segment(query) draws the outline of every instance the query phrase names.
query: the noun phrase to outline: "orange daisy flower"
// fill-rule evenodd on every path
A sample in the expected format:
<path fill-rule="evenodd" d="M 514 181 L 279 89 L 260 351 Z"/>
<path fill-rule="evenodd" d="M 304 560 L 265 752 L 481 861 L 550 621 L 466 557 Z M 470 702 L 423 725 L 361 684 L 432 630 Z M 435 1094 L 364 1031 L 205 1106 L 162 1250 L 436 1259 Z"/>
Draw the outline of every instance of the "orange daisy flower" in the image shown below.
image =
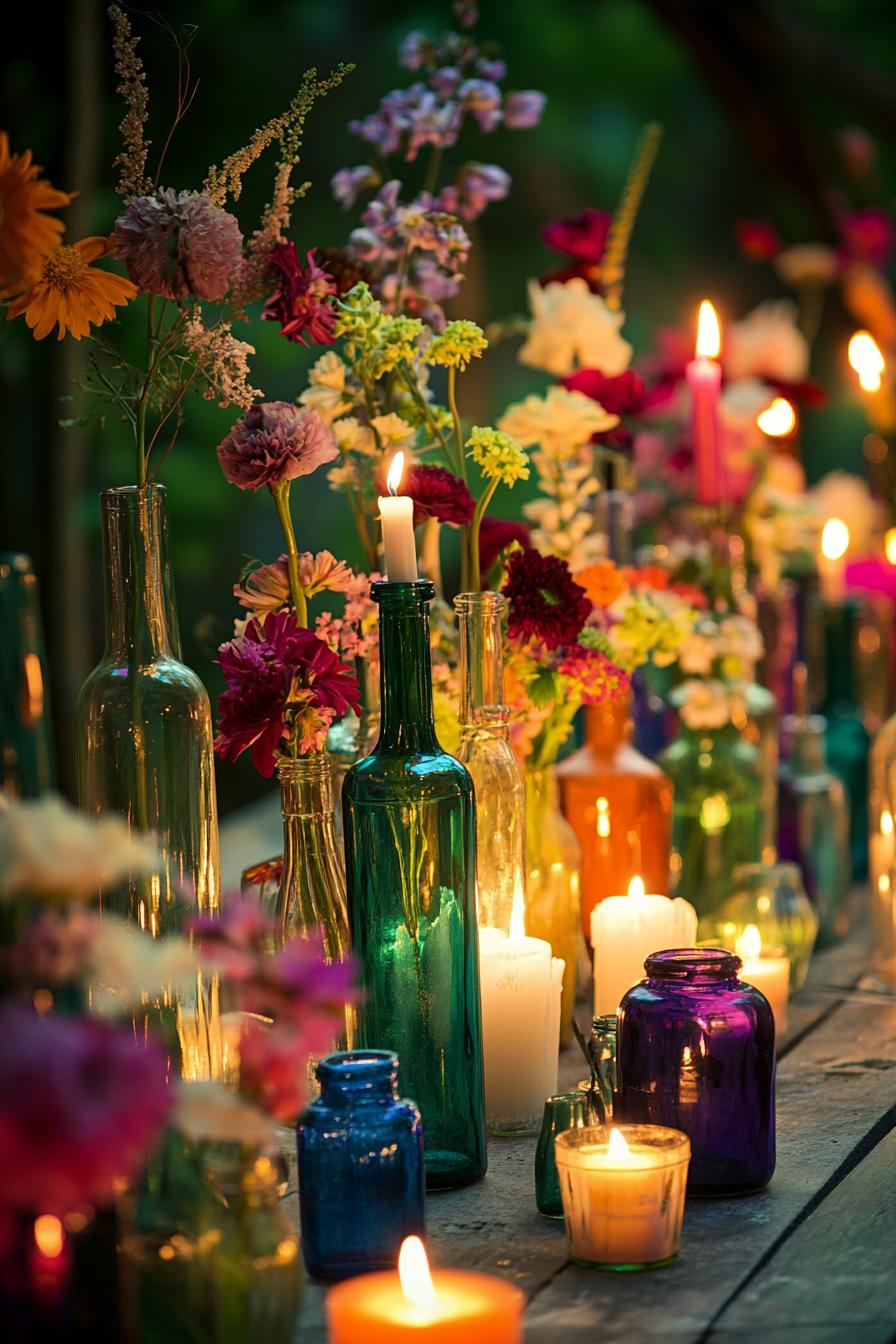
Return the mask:
<path fill-rule="evenodd" d="M 625 591 L 626 582 L 614 563 L 610 561 L 603 561 L 594 564 L 576 573 L 575 579 L 584 589 L 593 605 L 600 608 L 607 608 Z"/>
<path fill-rule="evenodd" d="M 36 339 L 44 339 L 58 323 L 58 339 L 62 340 L 68 331 L 77 341 L 89 333 L 91 325 L 98 325 L 114 317 L 116 306 L 125 304 L 138 294 L 137 287 L 128 279 L 106 271 L 92 268 L 89 263 L 108 253 L 113 245 L 109 238 L 91 237 L 70 246 L 58 246 L 42 259 L 39 273 L 27 289 L 9 307 L 8 320 L 23 314 Z"/>
<path fill-rule="evenodd" d="M 68 205 L 73 195 L 56 189 L 48 182 L 39 178 L 41 168 L 33 163 L 30 149 L 20 155 L 10 154 L 8 134 L 0 131 L 0 293 L 18 285 L 34 271 L 42 255 L 58 246 L 64 227 L 63 222 L 42 212 Z"/>

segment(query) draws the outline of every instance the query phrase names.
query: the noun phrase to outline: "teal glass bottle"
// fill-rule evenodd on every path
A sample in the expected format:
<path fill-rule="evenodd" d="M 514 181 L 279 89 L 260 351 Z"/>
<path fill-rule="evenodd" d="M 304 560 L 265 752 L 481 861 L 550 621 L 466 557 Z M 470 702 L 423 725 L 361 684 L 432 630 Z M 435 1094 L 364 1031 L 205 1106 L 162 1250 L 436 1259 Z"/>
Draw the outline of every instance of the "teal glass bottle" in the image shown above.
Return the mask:
<path fill-rule="evenodd" d="M 475 808 L 472 779 L 464 766 L 441 749 L 434 728 L 429 636 L 429 606 L 435 591 L 430 580 L 373 583 L 372 596 L 380 608 L 381 728 L 373 753 L 349 769 L 343 785 L 343 815 L 350 933 L 365 996 L 357 1011 L 356 1047 L 392 1050 L 399 1056 L 403 1086 L 417 1101 L 423 1119 L 427 1184 L 431 1189 L 461 1186 L 481 1178 L 486 1169 L 483 1068 L 475 889 Z"/>
<path fill-rule="evenodd" d="M 854 672 L 855 625 L 859 610 L 856 604 L 848 602 L 838 607 L 826 607 L 823 614 L 824 630 L 826 694 L 819 709 L 827 721 L 825 755 L 829 769 L 843 782 L 848 794 L 851 876 L 857 880 L 866 877 L 868 865 L 868 762 L 870 739 L 856 695 Z"/>

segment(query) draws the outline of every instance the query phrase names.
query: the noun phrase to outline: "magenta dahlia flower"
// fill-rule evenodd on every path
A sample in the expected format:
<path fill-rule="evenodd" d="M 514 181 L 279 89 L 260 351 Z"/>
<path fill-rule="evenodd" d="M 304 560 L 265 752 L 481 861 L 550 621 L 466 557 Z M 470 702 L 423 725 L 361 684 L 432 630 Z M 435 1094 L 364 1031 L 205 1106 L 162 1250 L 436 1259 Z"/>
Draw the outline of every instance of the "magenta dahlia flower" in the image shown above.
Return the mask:
<path fill-rule="evenodd" d="M 219 730 L 214 743 L 216 754 L 233 761 L 250 748 L 254 766 L 264 777 L 272 776 L 291 717 L 296 720 L 291 730 L 301 734 L 302 750 L 313 749 L 298 718 L 310 711 L 318 724 L 326 726 L 349 709 L 359 710 L 359 684 L 346 665 L 312 631 L 299 626 L 292 612 L 282 611 L 269 614 L 262 626 L 256 619 L 249 622 L 243 635 L 221 646 L 219 661 L 227 686 L 218 699 Z"/>
<path fill-rule="evenodd" d="M 592 604 L 584 588 L 575 582 L 566 562 L 559 557 L 542 554 L 534 549 L 515 551 L 507 561 L 505 581 L 501 589 L 508 601 L 508 634 L 511 639 L 527 640 L 536 638 L 551 650 L 575 642 L 592 610 Z"/>
<path fill-rule="evenodd" d="M 605 375 L 596 369 L 583 368 L 560 380 L 563 386 L 572 391 L 580 392 L 599 403 L 610 414 L 621 416 L 637 415 L 642 408 L 645 392 L 645 386 L 641 378 L 631 369 L 612 377 Z"/>
<path fill-rule="evenodd" d="M 338 456 L 338 449 L 330 429 L 316 411 L 303 409 L 290 402 L 279 401 L 255 405 L 233 427 L 217 449 L 218 459 L 226 479 L 240 488 L 256 491 L 263 486 L 271 486 L 310 473 Z"/>
<path fill-rule="evenodd" d="M 546 245 L 554 250 L 583 262 L 597 264 L 602 258 L 613 217 L 609 212 L 588 207 L 577 216 L 556 220 L 548 224 L 542 231 L 542 238 Z"/>
<path fill-rule="evenodd" d="M 3 1201 L 19 1208 L 66 1211 L 82 1205 L 110 1202 L 121 1180 L 130 1180 L 139 1172 L 163 1126 L 172 1104 L 172 1091 L 167 1084 L 165 1055 L 153 1042 L 136 1041 L 131 1029 L 96 1020 L 37 1015 L 29 1006 L 11 1002 L 0 1010 L 0 1169 L 3 1173 Z"/>
<path fill-rule="evenodd" d="M 468 487 L 461 478 L 441 467 L 416 465 L 407 470 L 402 485 L 402 491 L 414 500 L 414 526 L 430 518 L 454 526 L 463 526 L 471 521 L 475 508 L 475 501 Z M 386 493 L 384 481 L 382 490 L 377 483 L 380 495 Z"/>
<path fill-rule="evenodd" d="M 501 519 L 487 514 L 481 520 L 479 536 L 479 556 L 481 573 L 486 577 L 502 552 L 514 543 L 524 547 L 529 546 L 530 526 L 522 521 Z"/>
<path fill-rule="evenodd" d="M 315 249 L 308 250 L 305 269 L 301 265 L 295 243 L 290 241 L 277 244 L 270 254 L 270 265 L 279 280 L 278 288 L 267 300 L 262 310 L 262 318 L 279 322 L 281 334 L 291 341 L 329 345 L 333 344 L 337 312 L 332 300 L 337 293 L 337 284 L 333 276 L 315 261 Z"/>
<path fill-rule="evenodd" d="M 190 296 L 215 301 L 225 297 L 243 261 L 243 240 L 236 218 L 200 193 L 161 188 L 153 194 L 134 198 L 115 222 L 113 232 L 117 254 L 124 262 L 131 280 L 144 292 L 174 299 Z"/>

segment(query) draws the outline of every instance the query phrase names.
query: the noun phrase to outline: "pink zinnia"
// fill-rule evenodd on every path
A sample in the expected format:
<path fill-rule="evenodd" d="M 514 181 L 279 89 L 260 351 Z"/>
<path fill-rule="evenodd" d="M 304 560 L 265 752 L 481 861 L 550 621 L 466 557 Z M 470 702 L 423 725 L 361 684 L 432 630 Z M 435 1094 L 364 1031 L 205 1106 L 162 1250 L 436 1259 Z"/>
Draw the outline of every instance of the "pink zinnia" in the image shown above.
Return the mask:
<path fill-rule="evenodd" d="M 113 229 L 117 255 L 124 261 L 130 278 L 144 292 L 176 300 L 192 295 L 200 299 L 215 301 L 223 299 L 243 263 L 243 240 L 236 218 L 201 194 L 194 192 L 175 193 L 172 189 L 162 188 L 151 195 L 134 198 L 115 222 Z"/>
<path fill-rule="evenodd" d="M 165 1055 L 154 1043 L 135 1040 L 131 1028 L 93 1020 L 36 1015 L 29 1006 L 12 1002 L 0 1010 L 0 1169 L 3 1173 L 3 1202 L 19 1208 L 66 1211 L 85 1204 L 105 1204 L 115 1197 L 119 1183 L 137 1176 L 164 1124 L 172 1102 Z"/>
<path fill-rule="evenodd" d="M 270 254 L 270 266 L 279 278 L 279 288 L 267 300 L 262 310 L 262 318 L 279 322 L 281 332 L 287 339 L 305 344 L 309 342 L 324 345 L 333 345 L 337 312 L 332 300 L 337 293 L 337 285 L 333 276 L 315 262 L 315 248 L 307 252 L 305 269 L 301 265 L 295 243 L 290 241 L 277 244 Z"/>
<path fill-rule="evenodd" d="M 576 643 L 565 647 L 561 650 L 557 668 L 559 674 L 575 683 L 584 704 L 595 704 L 620 697 L 630 686 L 630 676 L 619 668 L 600 650 Z"/>
<path fill-rule="evenodd" d="M 509 603 L 508 636 L 512 639 L 541 641 L 549 650 L 575 642 L 592 610 L 592 604 L 584 588 L 575 582 L 566 562 L 559 557 L 542 554 L 534 549 L 515 551 L 507 562 L 505 579 L 502 590 Z"/>
<path fill-rule="evenodd" d="M 310 473 L 338 456 L 338 449 L 331 431 L 317 412 L 303 409 L 290 402 L 280 401 L 254 405 L 233 428 L 217 449 L 217 456 L 225 477 L 240 488 L 256 491 L 263 486 L 271 486 Z"/>

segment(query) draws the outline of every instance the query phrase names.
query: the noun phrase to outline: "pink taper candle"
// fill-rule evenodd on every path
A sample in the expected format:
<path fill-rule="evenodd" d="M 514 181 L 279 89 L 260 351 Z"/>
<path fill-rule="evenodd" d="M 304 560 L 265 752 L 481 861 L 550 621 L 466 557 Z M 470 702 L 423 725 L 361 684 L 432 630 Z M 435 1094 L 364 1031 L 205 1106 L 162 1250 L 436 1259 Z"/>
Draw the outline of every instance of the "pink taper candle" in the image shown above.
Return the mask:
<path fill-rule="evenodd" d="M 723 496 L 723 470 L 718 419 L 718 407 L 722 370 L 717 358 L 720 348 L 720 335 L 718 319 L 711 303 L 705 299 L 700 305 L 696 344 L 695 359 L 687 365 L 686 376 L 692 399 L 692 439 L 694 459 L 697 502 L 703 504 L 718 504 Z"/>

